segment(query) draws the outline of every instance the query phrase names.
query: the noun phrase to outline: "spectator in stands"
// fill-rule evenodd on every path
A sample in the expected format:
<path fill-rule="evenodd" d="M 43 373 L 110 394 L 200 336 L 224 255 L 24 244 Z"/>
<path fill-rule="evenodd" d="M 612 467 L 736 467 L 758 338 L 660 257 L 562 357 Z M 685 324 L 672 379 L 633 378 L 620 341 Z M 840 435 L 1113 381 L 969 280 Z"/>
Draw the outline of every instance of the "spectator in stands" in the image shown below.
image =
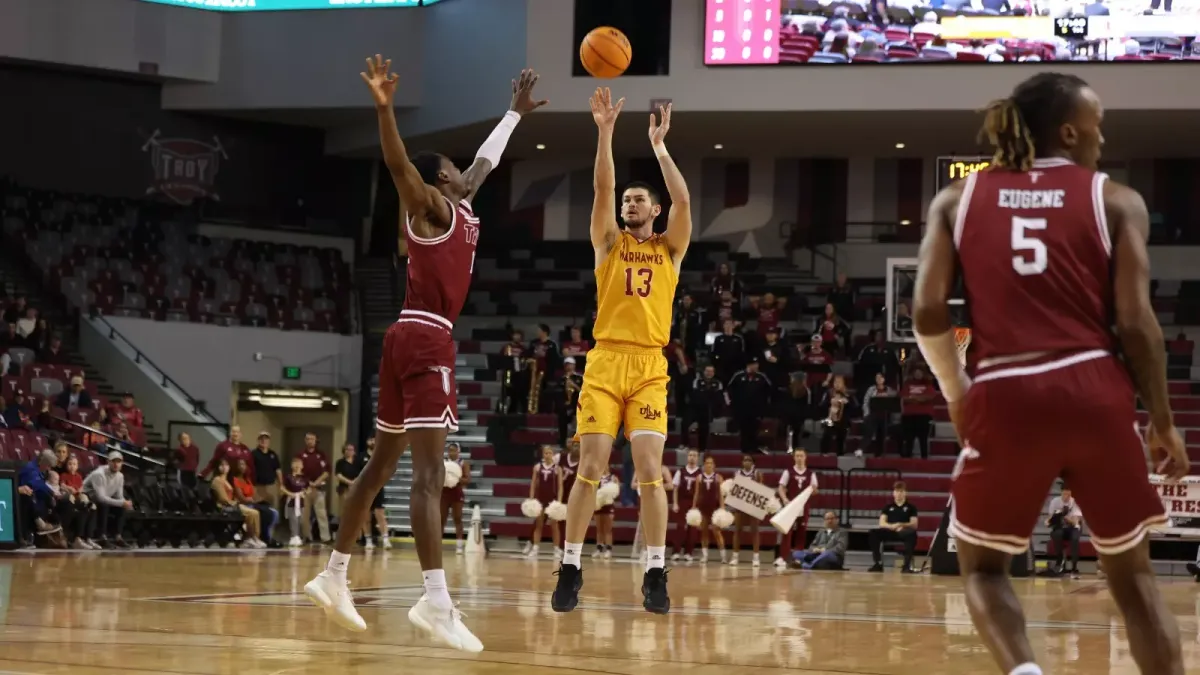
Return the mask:
<path fill-rule="evenodd" d="M 850 34 L 844 30 L 836 34 L 830 33 L 825 34 L 828 41 L 830 35 L 833 35 L 833 39 L 829 41 L 823 50 L 826 53 L 841 55 L 848 60 L 853 55 L 850 45 Z"/>
<path fill-rule="evenodd" d="M 130 393 L 125 393 L 122 398 L 120 403 L 109 407 L 109 416 L 110 422 L 121 422 L 131 427 L 144 428 L 144 417 L 142 411 L 136 405 L 134 396 Z"/>
<path fill-rule="evenodd" d="M 861 23 L 850 16 L 848 7 L 843 5 L 835 7 L 832 16 L 825 23 L 822 27 L 822 31 L 838 31 L 840 24 L 842 30 L 852 30 L 856 31 L 860 29 Z"/>
<path fill-rule="evenodd" d="M 898 541 L 903 544 L 903 562 L 902 573 L 914 573 L 911 565 L 917 541 L 918 511 L 906 498 L 906 484 L 902 481 L 898 481 L 894 484 L 893 493 L 894 500 L 882 509 L 879 518 L 879 527 L 869 532 L 869 543 L 874 563 L 869 572 L 882 572 L 882 547 L 885 542 Z"/>
<path fill-rule="evenodd" d="M 54 444 L 55 463 L 52 469 L 61 475 L 65 473 L 67 469 L 67 464 L 70 457 L 70 452 L 68 444 L 64 441 L 60 440 Z"/>
<path fill-rule="evenodd" d="M 222 459 L 228 459 L 231 463 L 241 459 L 251 459 L 250 449 L 241 442 L 241 427 L 236 425 L 230 428 L 228 440 L 218 443 L 210 460 L 206 466 L 200 473 L 201 478 L 207 480 Z"/>
<path fill-rule="evenodd" d="M 742 292 L 742 285 L 733 272 L 728 262 L 722 262 L 719 265 L 716 273 L 711 282 L 711 292 L 712 296 L 717 297 L 723 296 L 728 292 L 733 299 L 740 299 Z"/>
<path fill-rule="evenodd" d="M 266 548 L 266 544 L 259 540 L 257 535 L 261 530 L 261 523 L 259 511 L 238 502 L 234 488 L 229 479 L 230 467 L 229 461 L 223 458 L 217 462 L 210 486 L 215 503 L 226 512 L 241 514 L 244 520 L 243 527 L 246 534 L 243 543 L 249 548 Z"/>
<path fill-rule="evenodd" d="M 1064 485 L 1060 495 L 1050 499 L 1049 514 L 1045 522 L 1046 526 L 1051 527 L 1051 536 L 1057 556 L 1053 568 L 1054 573 L 1062 575 L 1067 572 L 1065 565 L 1065 556 L 1067 545 L 1070 545 L 1071 561 L 1070 576 L 1075 579 L 1079 578 L 1078 563 L 1080 548 L 1080 538 L 1082 527 L 1082 512 L 1073 498 L 1070 488 Z"/>
<path fill-rule="evenodd" d="M 108 439 L 108 448 L 123 452 L 127 452 L 131 451 L 136 452 L 141 449 L 133 438 L 129 427 L 123 422 L 118 422 L 112 430 L 112 438 Z"/>
<path fill-rule="evenodd" d="M 834 451 L 839 456 L 844 454 L 846 439 L 851 421 L 858 411 L 857 401 L 853 394 L 847 390 L 844 377 L 839 375 L 833 377 L 832 382 L 825 394 L 820 407 L 826 416 L 823 422 L 825 428 L 821 440 L 821 452 L 827 454 Z"/>
<path fill-rule="evenodd" d="M 3 411 L 3 415 L 7 428 L 15 430 L 24 430 L 33 431 L 35 427 L 29 411 L 23 391 L 18 389 Z"/>
<path fill-rule="evenodd" d="M 798 368 L 806 374 L 808 386 L 814 389 L 818 389 L 824 385 L 832 371 L 832 366 L 835 360 L 833 354 L 825 351 L 822 336 L 816 333 L 811 339 L 809 346 L 800 350 Z"/>
<path fill-rule="evenodd" d="M 38 354 L 45 349 L 48 344 L 50 333 L 46 319 L 37 318 L 37 310 L 32 308 L 27 310 L 27 314 L 32 315 L 33 325 L 33 329 L 23 337 L 23 346 Z M 21 331 L 21 321 L 18 324 L 18 331 Z"/>
<path fill-rule="evenodd" d="M 280 488 L 282 481 L 282 469 L 279 457 L 271 447 L 271 434 L 265 430 L 259 432 L 256 447 L 251 454 L 251 465 L 255 492 L 260 502 L 266 503 L 277 510 L 280 502 Z"/>
<path fill-rule="evenodd" d="M 524 345 L 523 332 L 519 330 L 513 330 L 511 342 L 501 349 L 501 355 L 507 359 L 504 368 L 504 395 L 502 399 L 506 405 L 503 412 L 510 414 L 525 414 L 528 410 L 528 402 L 532 380 L 529 367 L 532 362 L 526 353 Z"/>
<path fill-rule="evenodd" d="M 105 449 L 107 438 L 101 431 L 100 424 L 98 421 L 93 421 L 86 427 L 87 431 L 82 435 L 82 445 L 89 450 L 93 451 L 101 455 L 105 454 Z"/>
<path fill-rule="evenodd" d="M 89 393 L 85 390 L 83 377 L 76 375 L 71 378 L 69 383 L 70 385 L 69 389 L 62 392 L 55 398 L 55 407 L 59 408 L 67 412 L 71 412 L 79 408 L 88 409 L 93 409 L 93 403 Z"/>
<path fill-rule="evenodd" d="M 800 446 L 802 439 L 808 435 L 806 429 L 807 423 L 811 418 L 811 412 L 813 405 L 813 395 L 807 384 L 807 379 L 804 373 L 794 373 L 788 379 L 787 388 L 780 400 L 778 407 L 779 418 L 783 423 L 781 430 L 786 436 L 785 440 L 789 450 Z"/>
<path fill-rule="evenodd" d="M 693 379 L 691 361 L 680 338 L 673 338 L 664 349 L 664 355 L 667 361 L 667 370 L 676 409 L 681 410 L 686 406 L 688 397 Z"/>
<path fill-rule="evenodd" d="M 91 538 L 106 549 L 115 547 L 123 549 L 129 548 L 123 538 L 124 525 L 128 514 L 133 508 L 133 503 L 124 495 L 123 456 L 119 451 L 112 451 L 107 454 L 107 465 L 96 468 L 84 480 L 83 488 L 89 499 L 97 505 L 98 511 L 95 524 L 96 529 Z"/>
<path fill-rule="evenodd" d="M 370 507 L 373 518 L 373 525 L 375 533 L 381 541 L 383 549 L 392 549 L 392 544 L 384 506 L 385 488 L 381 488 L 374 497 Z M 365 467 L 374 451 L 375 447 L 375 439 L 373 435 L 367 437 L 363 444 L 363 452 L 359 453 L 356 458 L 361 467 Z M 364 536 L 371 534 L 372 524 L 364 524 Z M 371 540 L 367 539 L 367 548 L 371 547 Z"/>
<path fill-rule="evenodd" d="M 231 472 L 234 497 L 240 506 L 248 507 L 256 511 L 259 516 L 259 529 L 254 531 L 259 541 L 273 548 L 278 547 L 271 535 L 274 526 L 278 519 L 278 511 L 266 503 L 262 503 L 256 493 L 253 483 L 247 478 L 249 463 L 245 460 L 239 460 Z"/>
<path fill-rule="evenodd" d="M 731 319 L 724 319 L 721 334 L 715 337 L 710 350 L 718 378 L 723 382 L 728 382 L 739 371 L 743 368 L 746 362 L 746 348 L 745 343 L 741 335 L 735 332 L 735 322 Z"/>
<path fill-rule="evenodd" d="M 183 485 L 194 488 L 197 482 L 196 477 L 199 461 L 199 448 L 193 444 L 190 434 L 182 431 L 178 436 L 178 446 L 173 452 L 173 465 L 177 473 L 177 480 Z"/>
<path fill-rule="evenodd" d="M 844 273 L 838 273 L 835 285 L 827 294 L 826 299 L 827 303 L 833 305 L 837 315 L 843 317 L 848 321 L 853 321 L 855 316 L 857 293 Z"/>
<path fill-rule="evenodd" d="M 67 355 L 62 347 L 62 340 L 58 337 L 52 337 L 49 342 L 48 346 L 39 353 L 38 358 L 38 362 L 42 364 L 53 365 L 63 365 L 67 363 Z"/>
<path fill-rule="evenodd" d="M 724 400 L 724 386 L 716 376 L 716 371 L 713 365 L 705 365 L 700 375 L 692 382 L 692 391 L 689 397 L 689 406 L 683 410 L 684 415 L 681 432 L 682 449 L 690 447 L 689 436 L 690 432 L 694 426 L 698 432 L 697 445 L 701 453 L 706 452 L 712 418 L 718 415 Z"/>
<path fill-rule="evenodd" d="M 685 293 L 681 298 L 673 313 L 672 337 L 680 339 L 689 358 L 695 359 L 697 349 L 704 343 L 705 335 L 708 330 L 705 310 L 695 303 L 694 298 L 691 294 Z"/>
<path fill-rule="evenodd" d="M 914 34 L 923 34 L 931 36 L 940 35 L 942 29 L 939 23 L 938 15 L 933 11 L 928 11 L 922 16 L 922 20 L 912 27 L 911 32 Z"/>
<path fill-rule="evenodd" d="M 8 305 L 3 315 L 3 319 L 4 323 L 13 325 L 15 330 L 15 325 L 20 319 L 24 318 L 27 306 L 27 299 L 23 294 L 16 296 L 12 303 Z"/>
<path fill-rule="evenodd" d="M 856 53 L 855 58 L 859 60 L 869 60 L 878 58 L 884 56 L 878 45 L 874 38 L 866 38 L 860 45 Z M 841 315 L 848 317 L 852 315 L 842 314 Z"/>
<path fill-rule="evenodd" d="M 16 332 L 18 337 L 25 346 L 29 347 L 29 337 L 34 334 L 38 327 L 38 314 L 37 309 L 30 307 L 26 307 L 22 315 L 16 321 Z"/>
<path fill-rule="evenodd" d="M 793 552 L 794 563 L 806 570 L 839 570 L 843 568 L 845 554 L 848 547 L 848 533 L 841 528 L 837 515 L 830 510 L 824 514 L 824 528 L 818 531 L 809 549 Z"/>
<path fill-rule="evenodd" d="M 310 432 L 305 435 L 305 448 L 298 454 L 303 463 L 304 474 L 309 483 L 304 502 L 304 530 L 302 534 L 306 542 L 311 539 L 311 514 L 315 509 L 321 543 L 328 543 L 331 539 L 326 495 L 329 476 L 329 468 L 327 458 L 317 446 L 317 436 Z"/>
<path fill-rule="evenodd" d="M 549 325 L 543 323 L 538 325 L 537 336 L 530 342 L 527 355 L 536 361 L 539 371 L 543 376 L 543 383 L 549 380 L 552 375 L 558 372 L 561 364 L 561 357 L 558 345 L 551 338 Z"/>
<path fill-rule="evenodd" d="M 739 303 L 731 291 L 724 291 L 719 295 L 712 309 L 709 313 L 709 318 L 712 323 L 710 329 L 717 330 L 727 321 L 731 321 L 735 328 L 740 328 L 743 318 Z"/>
<path fill-rule="evenodd" d="M 578 326 L 569 326 L 569 340 L 562 345 L 562 356 L 574 358 L 577 372 L 582 373 L 585 371 L 586 357 L 591 348 L 591 343 L 582 337 L 582 329 Z"/>
<path fill-rule="evenodd" d="M 360 474 L 363 466 L 356 462 L 357 451 L 353 444 L 348 443 L 343 447 L 342 457 L 335 462 L 334 470 L 335 492 L 337 499 L 337 514 L 342 515 L 342 500 L 349 487 Z"/>
<path fill-rule="evenodd" d="M 763 415 L 770 409 L 774 387 L 766 376 L 759 371 L 759 363 L 757 358 L 751 358 L 746 364 L 744 369 L 731 378 L 726 392 L 726 402 L 732 410 L 739 429 L 741 452 L 748 454 L 760 449 L 758 438 Z M 765 453 L 765 446 L 761 451 Z"/>
<path fill-rule="evenodd" d="M 548 391 L 552 392 L 552 399 L 558 420 L 559 444 L 565 446 L 568 435 L 568 429 L 575 420 L 576 413 L 578 406 L 578 398 L 583 382 L 583 377 L 576 370 L 576 361 L 574 356 L 568 356 L 563 361 L 562 375 L 555 379 L 553 387 L 548 387 Z"/>
<path fill-rule="evenodd" d="M 886 342 L 886 333 L 880 329 L 875 329 L 870 332 L 870 343 L 863 347 L 858 356 L 855 368 L 855 389 L 863 394 L 873 383 L 875 375 L 882 373 L 888 385 L 898 385 L 900 369 L 900 364 L 895 352 Z"/>
<path fill-rule="evenodd" d="M 1110 16 L 1110 10 L 1105 4 L 1104 0 L 1093 0 L 1082 9 L 1085 16 Z"/>
<path fill-rule="evenodd" d="M 875 383 L 873 387 L 868 388 L 863 398 L 863 430 L 864 440 L 870 444 L 870 448 L 876 457 L 882 457 L 884 450 L 892 409 L 888 401 L 896 401 L 897 392 L 888 385 L 882 373 L 877 373 L 875 377 Z"/>
<path fill-rule="evenodd" d="M 913 441 L 919 442 L 922 459 L 928 458 L 930 427 L 932 422 L 935 404 L 939 396 L 932 381 L 928 377 L 924 368 L 918 363 L 912 369 L 904 384 L 902 391 L 902 411 L 901 420 L 902 434 L 900 450 L 901 456 L 907 458 L 912 456 Z"/>
<path fill-rule="evenodd" d="M 56 460 L 54 453 L 49 450 L 44 450 L 38 454 L 37 458 L 22 465 L 18 472 L 18 492 L 22 513 L 24 517 L 23 529 L 26 540 L 31 540 L 35 534 L 46 538 L 44 542 L 47 548 L 64 548 L 66 544 L 62 539 L 61 529 L 54 524 L 55 518 L 54 510 L 55 500 L 54 494 L 46 479 Z"/>
<path fill-rule="evenodd" d="M 11 356 L 7 351 L 10 347 L 18 346 L 16 342 L 15 324 L 0 324 L 0 377 L 12 374 L 16 374 L 13 365 L 13 360 Z"/>
<path fill-rule="evenodd" d="M 897 304 L 894 317 L 894 330 L 910 337 L 912 336 L 913 324 L 908 303 L 901 302 Z"/>
<path fill-rule="evenodd" d="M 771 382 L 777 392 L 782 393 L 788 382 L 788 376 L 792 371 L 794 367 L 792 356 L 793 350 L 787 345 L 779 341 L 779 329 L 775 327 L 769 329 L 764 335 L 760 367 L 761 371 Z"/>
<path fill-rule="evenodd" d="M 303 460 L 298 456 L 291 459 L 291 473 L 284 477 L 281 490 L 285 500 L 284 508 L 291 535 L 288 544 L 291 547 L 303 546 L 304 540 L 301 536 L 303 515 L 309 513 L 305 503 L 308 486 L 308 481 L 304 474 Z"/>
<path fill-rule="evenodd" d="M 764 342 L 767 335 L 773 331 L 778 335 L 780 331 L 780 322 L 782 318 L 782 305 L 777 300 L 775 295 L 767 291 L 755 305 L 757 316 L 757 334 Z"/>
<path fill-rule="evenodd" d="M 823 315 L 817 319 L 814 329 L 814 333 L 821 336 L 823 349 L 837 354 L 845 352 L 849 348 L 851 332 L 847 323 L 841 319 L 832 303 L 826 303 Z"/>
<path fill-rule="evenodd" d="M 102 547 L 90 539 L 94 530 L 97 507 L 87 496 L 83 489 L 84 477 L 79 472 L 79 458 L 70 454 L 65 463 L 65 471 L 59 474 L 62 491 L 67 494 L 77 513 L 76 528 L 77 541 L 82 542 L 82 546 L 75 547 L 98 550 Z"/>

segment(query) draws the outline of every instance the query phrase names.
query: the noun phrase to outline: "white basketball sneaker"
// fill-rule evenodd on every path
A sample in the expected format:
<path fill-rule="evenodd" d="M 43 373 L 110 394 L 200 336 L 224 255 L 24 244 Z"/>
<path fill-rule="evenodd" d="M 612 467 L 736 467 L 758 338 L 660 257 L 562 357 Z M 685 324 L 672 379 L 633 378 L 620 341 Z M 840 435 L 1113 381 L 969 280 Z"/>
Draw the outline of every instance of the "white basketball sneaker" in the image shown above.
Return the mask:
<path fill-rule="evenodd" d="M 367 630 L 367 625 L 355 608 L 347 580 L 340 580 L 327 571 L 323 571 L 304 586 L 305 593 L 312 602 L 323 609 L 328 617 L 344 628 L 359 632 Z"/>
<path fill-rule="evenodd" d="M 753 553 L 752 566 L 755 567 L 760 567 L 760 553 Z"/>
<path fill-rule="evenodd" d="M 413 625 L 427 633 L 436 641 L 456 649 L 477 654 L 483 650 L 482 642 L 462 623 L 462 615 L 457 608 L 442 610 L 435 607 L 427 601 L 427 597 L 423 595 L 417 604 L 408 612 L 408 618 Z"/>
<path fill-rule="evenodd" d="M 729 563 L 730 566 L 737 566 L 739 563 L 739 554 L 735 552 L 730 556 Z"/>

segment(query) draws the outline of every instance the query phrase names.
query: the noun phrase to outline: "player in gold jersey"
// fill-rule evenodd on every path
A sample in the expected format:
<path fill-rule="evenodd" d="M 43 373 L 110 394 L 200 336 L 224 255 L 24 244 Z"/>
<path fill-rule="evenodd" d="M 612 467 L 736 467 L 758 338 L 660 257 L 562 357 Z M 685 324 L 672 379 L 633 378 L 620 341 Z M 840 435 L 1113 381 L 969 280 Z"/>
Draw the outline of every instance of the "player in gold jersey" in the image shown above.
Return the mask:
<path fill-rule="evenodd" d="M 590 231 L 595 254 L 598 312 L 594 332 L 598 344 L 589 354 L 577 417 L 581 446 L 579 469 L 569 500 L 563 559 L 551 604 L 555 612 L 568 612 L 576 607 L 582 580 L 580 557 L 586 532 L 595 508 L 595 489 L 609 462 L 614 439 L 622 422 L 631 442 L 637 483 L 640 488 L 643 529 L 647 546 L 646 567 L 642 589 L 646 611 L 664 615 L 670 608 L 664 564 L 668 513 L 661 468 L 667 433 L 667 364 L 661 350 L 668 344 L 673 300 L 681 264 L 691 239 L 692 228 L 689 193 L 682 175 L 668 153 L 664 141 L 670 126 L 671 106 L 660 107 L 658 118 L 650 114 L 649 137 L 672 202 L 664 234 L 654 234 L 653 223 L 663 209 L 652 186 L 638 182 L 627 184 L 620 198 L 624 231 L 618 227 L 614 201 L 615 173 L 612 155 L 612 131 L 625 99 L 613 103 L 609 89 L 597 89 L 591 100 L 591 111 L 599 130 L 594 179 L 595 194 Z"/>

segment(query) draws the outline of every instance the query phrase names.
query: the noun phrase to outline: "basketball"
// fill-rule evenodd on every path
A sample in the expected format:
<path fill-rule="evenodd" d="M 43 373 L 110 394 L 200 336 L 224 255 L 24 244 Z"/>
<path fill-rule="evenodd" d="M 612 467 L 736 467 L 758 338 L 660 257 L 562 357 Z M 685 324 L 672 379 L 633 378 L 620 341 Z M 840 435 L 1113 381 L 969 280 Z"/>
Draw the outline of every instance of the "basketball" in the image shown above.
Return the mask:
<path fill-rule="evenodd" d="M 594 77 L 607 79 L 619 76 L 628 68 L 632 54 L 630 42 L 620 30 L 610 27 L 598 27 L 589 32 L 580 45 L 580 60 L 586 71 Z"/>

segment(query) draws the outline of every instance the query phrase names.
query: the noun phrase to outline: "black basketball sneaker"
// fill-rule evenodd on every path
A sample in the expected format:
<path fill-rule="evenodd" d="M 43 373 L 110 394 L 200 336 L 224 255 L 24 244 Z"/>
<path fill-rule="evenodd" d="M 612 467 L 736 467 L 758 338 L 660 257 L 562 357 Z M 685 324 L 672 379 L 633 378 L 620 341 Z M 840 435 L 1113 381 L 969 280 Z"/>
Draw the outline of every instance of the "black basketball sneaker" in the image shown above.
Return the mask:
<path fill-rule="evenodd" d="M 556 587 L 551 596 L 551 604 L 553 611 L 561 613 L 569 612 L 576 608 L 578 601 L 578 593 L 583 584 L 581 568 L 575 565 L 561 564 L 559 570 L 553 573 L 558 577 Z"/>

